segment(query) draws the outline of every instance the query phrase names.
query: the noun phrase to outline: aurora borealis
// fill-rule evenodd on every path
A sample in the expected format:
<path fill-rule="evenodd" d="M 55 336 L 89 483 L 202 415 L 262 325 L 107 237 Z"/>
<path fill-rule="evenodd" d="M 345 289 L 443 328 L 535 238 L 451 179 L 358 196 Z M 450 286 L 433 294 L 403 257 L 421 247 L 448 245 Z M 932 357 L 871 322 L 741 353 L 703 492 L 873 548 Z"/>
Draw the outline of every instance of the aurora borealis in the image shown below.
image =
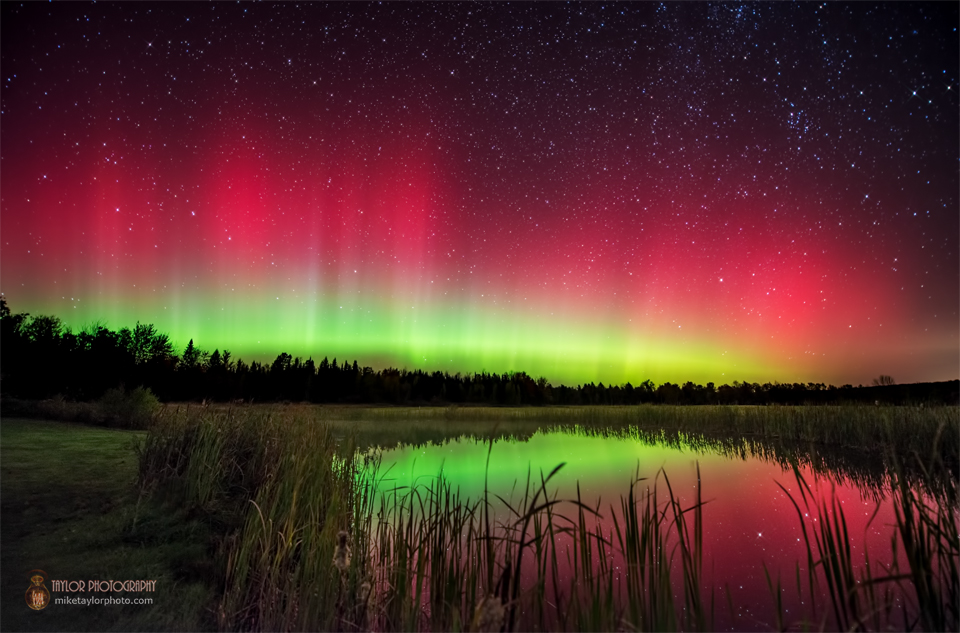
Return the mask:
<path fill-rule="evenodd" d="M 189 338 L 206 350 L 226 348 L 245 360 L 270 360 L 278 354 L 356 359 L 363 365 L 458 372 L 523 370 L 556 382 L 800 381 L 865 384 L 882 372 L 903 383 L 955 379 L 960 365 L 958 10 L 957 3 L 755 4 L 447 4 L 3 3 L 0 72 L 0 288 L 14 311 L 57 315 L 76 330 L 99 320 L 113 328 L 151 322 L 183 348 Z"/>

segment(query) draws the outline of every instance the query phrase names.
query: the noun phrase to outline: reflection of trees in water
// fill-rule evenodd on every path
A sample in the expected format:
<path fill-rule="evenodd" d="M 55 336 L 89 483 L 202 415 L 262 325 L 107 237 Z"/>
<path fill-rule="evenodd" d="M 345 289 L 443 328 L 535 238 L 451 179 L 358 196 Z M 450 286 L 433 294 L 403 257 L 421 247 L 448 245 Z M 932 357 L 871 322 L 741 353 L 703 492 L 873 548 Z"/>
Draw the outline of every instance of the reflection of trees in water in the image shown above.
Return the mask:
<path fill-rule="evenodd" d="M 864 497 L 876 501 L 886 496 L 890 490 L 891 476 L 903 476 L 911 487 L 916 487 L 936 496 L 956 499 L 958 478 L 955 468 L 946 467 L 936 451 L 931 451 L 934 456 L 926 461 L 915 455 L 896 455 L 896 447 L 891 446 L 882 450 L 794 441 L 782 438 L 734 437 L 713 437 L 695 434 L 636 429 L 632 432 L 613 434 L 622 437 L 633 437 L 648 444 L 667 446 L 739 459 L 755 458 L 765 462 L 776 464 L 785 470 L 791 470 L 795 467 L 808 468 L 814 473 L 842 484 L 848 483 L 856 486 Z"/>
<path fill-rule="evenodd" d="M 854 485 L 866 499 L 877 501 L 886 497 L 891 489 L 891 477 L 898 473 L 912 486 L 938 498 L 957 499 L 958 467 L 944 465 L 939 452 L 930 448 L 934 457 L 925 460 L 916 455 L 898 455 L 895 447 L 865 449 L 855 447 L 803 442 L 781 438 L 710 435 L 673 430 L 653 429 L 627 425 L 588 426 L 573 424 L 542 424 L 538 422 L 457 422 L 429 421 L 421 423 L 396 423 L 356 429 L 358 447 L 362 450 L 373 448 L 388 449 L 400 446 L 424 447 L 445 445 L 452 442 L 486 443 L 491 440 L 528 441 L 536 432 L 570 434 L 618 441 L 633 440 L 652 446 L 691 451 L 701 454 L 714 454 L 737 460 L 758 459 L 791 471 L 795 465 L 841 484 Z"/>

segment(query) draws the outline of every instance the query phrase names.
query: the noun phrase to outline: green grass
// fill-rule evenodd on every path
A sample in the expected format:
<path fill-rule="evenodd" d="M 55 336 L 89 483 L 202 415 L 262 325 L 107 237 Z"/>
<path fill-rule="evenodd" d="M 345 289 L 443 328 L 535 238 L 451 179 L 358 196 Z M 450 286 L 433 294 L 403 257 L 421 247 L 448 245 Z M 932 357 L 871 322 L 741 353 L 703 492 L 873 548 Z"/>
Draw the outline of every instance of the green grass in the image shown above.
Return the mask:
<path fill-rule="evenodd" d="M 119 630 L 203 630 L 215 626 L 205 609 L 217 602 L 210 579 L 216 577 L 208 552 L 214 533 L 204 522 L 192 519 L 157 500 L 140 499 L 135 485 L 139 461 L 133 446 L 144 434 L 39 420 L 5 419 L 0 422 L 0 462 L 2 466 L 2 530 L 0 534 L 2 631 Z M 51 604 L 44 611 L 34 612 L 25 605 L 24 598 L 32 569 L 42 569 L 53 579 L 83 580 L 96 579 L 157 579 L 153 605 L 89 606 Z"/>

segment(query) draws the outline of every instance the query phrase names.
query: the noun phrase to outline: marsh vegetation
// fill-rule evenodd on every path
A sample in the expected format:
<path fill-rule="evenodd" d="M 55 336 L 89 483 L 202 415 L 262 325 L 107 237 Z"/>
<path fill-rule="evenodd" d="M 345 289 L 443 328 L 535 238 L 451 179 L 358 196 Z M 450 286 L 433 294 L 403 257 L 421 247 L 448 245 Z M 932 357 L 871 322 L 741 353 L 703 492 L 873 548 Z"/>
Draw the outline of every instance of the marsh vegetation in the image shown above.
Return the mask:
<path fill-rule="evenodd" d="M 321 409 L 305 407 L 168 407 L 155 421 L 139 450 L 139 486 L 215 517 L 224 535 L 217 552 L 218 583 L 223 593 L 216 612 L 219 628 L 270 630 L 549 630 L 712 629 L 734 623 L 737 627 L 955 630 L 958 624 L 957 429 L 955 408 L 625 408 L 545 410 L 411 409 Z M 617 438 L 684 446 L 704 454 L 717 449 L 739 459 L 761 459 L 777 465 L 786 506 L 796 518 L 804 555 L 774 571 L 763 566 L 768 600 L 763 612 L 743 621 L 729 585 L 718 584 L 704 556 L 705 535 L 718 528 L 706 520 L 711 482 L 697 476 L 679 488 L 677 474 L 660 469 L 625 477 L 619 493 L 600 502 L 580 491 L 557 493 L 564 465 L 533 469 L 507 489 L 494 484 L 489 462 L 497 439 L 532 437 L 560 427 L 581 437 Z M 390 473 L 387 454 L 372 447 L 403 444 L 396 427 L 404 427 L 420 445 L 446 445 L 443 437 L 463 437 L 486 452 L 486 462 L 474 468 L 484 477 L 484 488 L 471 497 L 442 472 L 407 482 Z M 884 533 L 885 551 L 863 550 L 835 486 L 838 477 L 870 493 L 892 518 Z M 844 451 L 860 452 L 867 458 L 838 458 Z"/>

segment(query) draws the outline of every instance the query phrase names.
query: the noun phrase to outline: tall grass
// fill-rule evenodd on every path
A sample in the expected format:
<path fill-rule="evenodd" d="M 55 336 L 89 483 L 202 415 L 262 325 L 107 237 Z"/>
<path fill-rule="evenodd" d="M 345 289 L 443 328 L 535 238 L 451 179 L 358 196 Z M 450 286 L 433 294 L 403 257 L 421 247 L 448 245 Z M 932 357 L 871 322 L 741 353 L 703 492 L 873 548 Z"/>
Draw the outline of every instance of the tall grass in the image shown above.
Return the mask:
<path fill-rule="evenodd" d="M 800 492 L 800 502 L 778 483 L 796 510 L 801 526 L 807 553 L 807 584 L 811 601 L 811 611 L 798 626 L 822 628 L 828 621 L 838 629 L 856 631 L 896 628 L 901 630 L 954 631 L 960 629 L 958 606 L 960 599 L 960 543 L 958 531 L 957 479 L 949 479 L 938 489 L 941 495 L 935 498 L 909 485 L 898 465 L 891 474 L 889 483 L 896 525 L 891 537 L 892 561 L 877 570 L 865 550 L 861 566 L 854 560 L 845 514 L 835 495 L 825 497 L 817 495 L 796 466 L 794 473 Z M 822 587 L 829 601 L 822 612 L 818 612 L 816 598 Z M 816 527 L 808 532 L 804 516 L 816 516 Z M 785 621 L 779 603 L 776 610 L 778 624 Z M 799 567 L 797 571 L 798 591 L 801 585 Z"/>
<path fill-rule="evenodd" d="M 594 437 L 636 440 L 647 444 L 739 458 L 755 457 L 788 468 L 795 462 L 882 496 L 888 487 L 888 474 L 897 468 L 912 487 L 918 485 L 935 490 L 946 480 L 956 480 L 960 469 L 960 411 L 955 407 L 928 408 L 904 407 L 686 407 L 645 405 L 628 407 L 491 408 L 370 408 L 316 407 L 313 411 L 339 431 L 353 433 L 359 447 L 393 448 L 399 444 L 441 445 L 455 438 L 470 438 L 481 442 L 493 438 L 528 439 L 536 433 L 562 432 Z M 893 464 L 889 447 L 896 447 L 901 454 L 919 453 L 924 459 Z"/>
<path fill-rule="evenodd" d="M 661 472 L 651 481 L 635 476 L 620 501 L 605 508 L 587 505 L 581 497 L 558 499 L 550 484 L 562 464 L 549 473 L 529 473 L 519 492 L 499 495 L 486 488 L 480 499 L 463 499 L 442 474 L 409 487 L 394 486 L 369 452 L 356 453 L 353 437 L 342 438 L 329 423 L 310 418 L 300 409 L 199 409 L 168 411 L 157 419 L 140 449 L 140 480 L 142 487 L 173 495 L 219 522 L 225 535 L 219 553 L 222 600 L 217 606 L 219 626 L 225 629 L 276 630 L 711 630 L 717 623 L 713 596 L 703 590 L 703 506 L 699 469 L 694 501 L 685 504 L 673 490 L 667 473 Z M 796 469 L 802 497 L 794 501 L 808 547 L 806 584 L 797 576 L 798 591 L 829 598 L 829 605 L 813 603 L 801 627 L 884 628 L 894 622 L 904 628 L 954 630 L 957 624 L 957 523 L 955 478 L 951 506 L 920 494 L 902 477 L 891 482 L 898 525 L 893 537 L 894 563 L 881 570 L 854 560 L 841 507 L 816 497 Z M 807 533 L 800 504 L 822 517 L 816 533 Z M 779 626 L 791 626 L 778 607 L 780 582 L 769 579 Z M 772 411 L 766 424 L 799 424 L 790 412 Z M 643 413 L 682 421 L 682 415 L 664 406 L 664 413 Z M 753 413 L 733 411 L 729 416 L 756 420 Z"/>
<path fill-rule="evenodd" d="M 253 414 L 195 409 L 172 413 L 159 419 L 140 448 L 140 485 L 146 489 L 158 487 L 174 491 L 180 501 L 221 521 L 228 534 L 220 553 L 225 591 L 218 615 L 221 627 L 278 630 L 334 626 L 345 593 L 356 594 L 355 579 L 347 572 L 354 567 L 332 565 L 340 531 L 351 529 L 357 522 L 354 513 L 362 510 L 364 498 L 357 498 L 357 463 L 353 445 L 338 443 L 330 428 L 298 415 Z"/>
<path fill-rule="evenodd" d="M 905 452 L 918 451 L 925 454 L 938 432 L 942 434 L 940 448 L 955 453 L 960 442 L 960 427 L 957 407 L 817 406 L 689 406 L 640 405 L 632 406 L 496 407 L 322 407 L 319 414 L 329 420 L 369 421 L 380 427 L 386 422 L 404 422 L 415 425 L 427 422 L 531 422 L 550 425 L 560 424 L 604 428 L 634 427 L 710 435 L 780 437 L 796 441 L 881 449 L 894 443 Z"/>
<path fill-rule="evenodd" d="M 960 473 L 960 409 L 954 407 L 822 406 L 689 406 L 641 405 L 631 406 L 511 407 L 313 407 L 314 415 L 340 429 L 356 431 L 359 444 L 393 448 L 398 442 L 418 444 L 441 443 L 456 435 L 486 439 L 492 436 L 528 437 L 539 430 L 574 429 L 585 434 L 635 436 L 645 441 L 667 444 L 702 445 L 709 450 L 738 451 L 755 454 L 762 452 L 785 463 L 798 458 L 809 460 L 811 466 L 847 473 L 853 478 L 864 475 L 876 477 L 894 469 L 888 449 L 895 446 L 901 455 L 921 454 L 926 464 L 936 464 L 941 473 L 926 473 L 933 476 L 948 475 L 956 479 Z M 925 480 L 913 462 L 901 465 L 911 482 Z"/>

